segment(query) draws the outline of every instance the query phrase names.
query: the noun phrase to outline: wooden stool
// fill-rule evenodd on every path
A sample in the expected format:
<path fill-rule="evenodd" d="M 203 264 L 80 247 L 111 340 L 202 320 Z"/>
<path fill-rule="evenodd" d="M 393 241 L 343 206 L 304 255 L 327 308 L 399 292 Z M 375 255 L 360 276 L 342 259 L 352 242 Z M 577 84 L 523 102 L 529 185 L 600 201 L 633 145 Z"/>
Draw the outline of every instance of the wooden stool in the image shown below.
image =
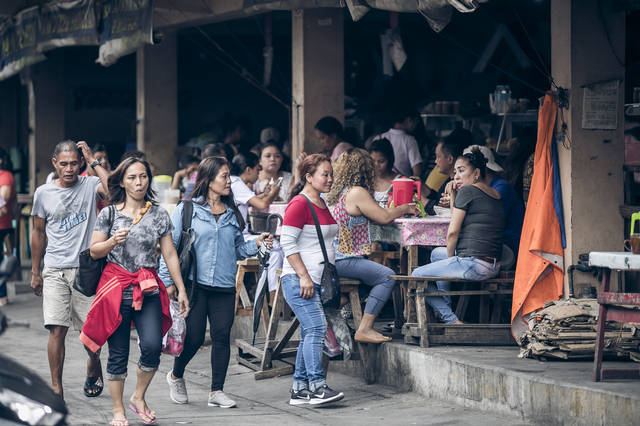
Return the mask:
<path fill-rule="evenodd" d="M 340 280 L 340 290 L 341 294 L 346 295 L 348 299 L 351 304 L 355 328 L 358 329 L 359 326 L 362 319 L 362 310 L 359 295 L 358 289 L 361 282 L 360 280 L 340 277 L 339 282 Z"/>
<path fill-rule="evenodd" d="M 380 345 L 354 342 L 357 346 L 357 352 L 359 357 L 362 362 L 363 370 L 363 378 L 368 385 L 376 382 L 376 366 L 377 350 Z M 347 296 L 351 304 L 354 323 L 354 329 L 358 329 L 362 320 L 362 309 L 358 289 L 362 282 L 356 279 L 346 278 L 340 277 L 340 290 L 342 294 Z"/>
<path fill-rule="evenodd" d="M 241 260 L 237 262 L 236 287 L 235 314 L 246 315 L 253 315 L 253 311 L 252 309 L 253 305 L 245 286 L 244 281 L 245 275 L 248 273 L 254 273 L 257 284 L 258 278 L 258 274 L 259 260 L 254 257 Z M 241 308 L 239 307 L 240 303 L 243 304 Z"/>
<path fill-rule="evenodd" d="M 469 301 L 469 296 L 478 296 L 482 297 L 479 314 L 481 321 L 487 321 L 489 317 L 488 310 L 488 296 L 494 297 L 496 301 L 496 308 L 491 318 L 494 322 L 498 320 L 501 312 L 501 306 L 506 296 L 513 294 L 513 283 L 514 279 L 512 273 L 502 273 L 497 277 L 481 281 L 471 281 L 458 278 L 444 277 L 417 277 L 402 275 L 394 275 L 389 277 L 398 281 L 406 287 L 407 297 L 407 310 L 405 314 L 407 321 L 402 330 L 406 343 L 418 343 L 422 348 L 434 343 L 447 344 L 455 343 L 462 344 L 511 345 L 515 343 L 511 335 L 510 324 L 483 323 L 479 324 L 451 324 L 433 323 L 429 321 L 429 313 L 427 309 L 426 296 L 460 296 L 456 310 L 460 318 L 464 317 Z M 460 291 L 447 291 L 427 292 L 428 283 L 434 281 L 447 281 L 464 284 L 464 289 Z"/>

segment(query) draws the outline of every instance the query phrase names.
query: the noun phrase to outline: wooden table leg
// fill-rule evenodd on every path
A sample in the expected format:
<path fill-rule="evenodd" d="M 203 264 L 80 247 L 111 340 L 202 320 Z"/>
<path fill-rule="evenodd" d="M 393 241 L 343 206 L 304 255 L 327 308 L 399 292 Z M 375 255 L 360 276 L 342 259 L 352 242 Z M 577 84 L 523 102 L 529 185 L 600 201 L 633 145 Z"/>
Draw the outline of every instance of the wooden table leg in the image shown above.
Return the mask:
<path fill-rule="evenodd" d="M 606 305 L 600 303 L 599 310 L 595 350 L 594 361 L 593 381 L 597 382 L 602 379 L 601 375 L 602 363 L 604 348 L 604 333 L 606 325 L 607 315 L 607 310 Z M 608 292 L 610 285 L 610 269 L 603 270 L 601 290 L 603 292 Z"/>
<path fill-rule="evenodd" d="M 427 312 L 425 296 L 425 290 L 424 286 L 420 286 L 416 289 L 415 298 L 415 307 L 417 319 L 418 327 L 420 331 L 420 346 L 425 348 L 429 346 L 428 314 Z"/>
<path fill-rule="evenodd" d="M 415 268 L 419 267 L 418 262 L 418 246 L 410 246 L 408 247 L 407 270 L 407 274 L 411 274 Z"/>

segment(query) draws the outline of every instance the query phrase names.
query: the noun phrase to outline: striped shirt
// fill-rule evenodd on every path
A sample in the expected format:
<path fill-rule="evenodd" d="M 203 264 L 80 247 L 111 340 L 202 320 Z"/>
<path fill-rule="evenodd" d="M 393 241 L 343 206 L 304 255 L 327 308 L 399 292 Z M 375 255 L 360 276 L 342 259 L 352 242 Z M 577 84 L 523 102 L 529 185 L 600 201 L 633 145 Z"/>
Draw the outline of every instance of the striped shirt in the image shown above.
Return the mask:
<path fill-rule="evenodd" d="M 286 207 L 281 234 L 281 244 L 285 257 L 282 270 L 282 276 L 296 273 L 287 260 L 288 256 L 299 253 L 306 268 L 313 282 L 319 284 L 321 280 L 324 259 L 319 242 L 312 214 L 305 198 L 301 195 L 296 195 Z M 319 222 L 327 251 L 328 258 L 331 263 L 335 263 L 335 253 L 333 245 L 333 241 L 338 231 L 338 227 L 328 208 L 320 208 L 314 204 L 314 209 Z"/>

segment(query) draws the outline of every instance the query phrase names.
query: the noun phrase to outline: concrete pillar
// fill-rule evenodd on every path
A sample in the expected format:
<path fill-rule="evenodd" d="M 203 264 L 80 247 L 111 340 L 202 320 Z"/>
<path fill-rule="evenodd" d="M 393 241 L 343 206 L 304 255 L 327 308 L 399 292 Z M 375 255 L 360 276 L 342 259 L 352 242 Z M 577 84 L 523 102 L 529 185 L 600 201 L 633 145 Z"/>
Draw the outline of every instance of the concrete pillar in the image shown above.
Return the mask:
<path fill-rule="evenodd" d="M 18 101 L 18 86 L 16 78 L 12 78 L 6 81 L 0 82 L 0 146 L 8 151 L 11 147 L 15 147 L 17 143 Z"/>
<path fill-rule="evenodd" d="M 313 130 L 315 123 L 324 116 L 334 116 L 344 124 L 344 51 L 343 10 L 339 8 L 317 8 L 292 11 L 292 159 L 296 157 L 301 150 L 310 153 L 320 152 L 321 148 L 315 138 Z"/>
<path fill-rule="evenodd" d="M 174 32 L 166 35 L 159 45 L 148 45 L 137 50 L 137 149 L 146 153 L 148 159 L 155 167 L 155 174 L 173 174 L 177 164 L 176 154 L 178 138 L 177 115 L 177 38 Z"/>
<path fill-rule="evenodd" d="M 22 83 L 26 86 L 28 98 L 28 141 L 29 163 L 29 192 L 33 194 L 37 187 L 45 183 L 47 175 L 53 170 L 51 159 L 56 144 L 65 139 L 65 101 L 64 78 L 64 63 L 62 55 L 53 54 L 45 61 L 35 65 L 23 71 L 21 75 Z"/>
<path fill-rule="evenodd" d="M 623 202 L 623 166 L 624 158 L 623 125 L 624 82 L 625 70 L 613 54 L 612 49 L 624 60 L 625 44 L 625 13 L 621 11 L 612 11 L 609 2 L 602 2 L 604 11 L 602 19 L 599 15 L 598 0 L 551 0 L 551 13 L 552 74 L 557 84 L 569 90 L 569 109 L 558 116 L 558 129 L 562 124 L 562 115 L 567 126 L 567 147 L 559 146 L 559 159 L 562 184 L 567 246 L 565 253 L 565 270 L 569 265 L 577 263 L 579 254 L 591 251 L 621 251 L 623 238 L 623 220 L 618 209 Z M 613 79 L 620 80 L 617 108 L 617 128 L 613 130 L 587 130 L 582 128 L 583 98 L 584 86 Z M 574 283 L 596 283 L 589 275 L 577 273 Z M 608 30 L 610 43 L 607 39 Z"/>

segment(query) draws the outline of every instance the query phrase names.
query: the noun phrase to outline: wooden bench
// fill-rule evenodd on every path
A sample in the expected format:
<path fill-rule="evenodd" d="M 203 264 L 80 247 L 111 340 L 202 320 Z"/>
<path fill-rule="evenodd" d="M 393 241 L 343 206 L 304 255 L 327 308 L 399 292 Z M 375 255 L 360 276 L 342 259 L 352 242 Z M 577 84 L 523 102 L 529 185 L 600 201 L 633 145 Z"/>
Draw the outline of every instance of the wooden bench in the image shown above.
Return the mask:
<path fill-rule="evenodd" d="M 255 282 L 258 283 L 258 275 L 259 261 L 256 257 L 252 257 L 237 261 L 236 288 L 235 313 L 237 315 L 253 315 L 253 304 L 247 290 L 244 282 L 246 274 L 251 273 L 255 274 Z"/>
<path fill-rule="evenodd" d="M 402 331 L 405 343 L 418 344 L 422 347 L 428 347 L 432 344 L 452 344 L 511 345 L 515 343 L 511 335 L 510 324 L 499 324 L 506 298 L 513 294 L 513 272 L 501 272 L 497 277 L 481 281 L 472 281 L 458 278 L 444 277 L 417 277 L 405 275 L 393 275 L 389 277 L 400 282 L 407 294 L 405 309 L 405 317 L 407 321 L 403 326 Z M 443 324 L 430 321 L 425 296 L 459 296 L 455 312 L 462 321 L 469 305 L 470 297 L 479 296 L 479 324 Z M 428 283 L 436 281 L 448 281 L 462 284 L 463 290 L 427 292 Z M 490 299 L 493 299 L 494 309 L 490 314 Z"/>

